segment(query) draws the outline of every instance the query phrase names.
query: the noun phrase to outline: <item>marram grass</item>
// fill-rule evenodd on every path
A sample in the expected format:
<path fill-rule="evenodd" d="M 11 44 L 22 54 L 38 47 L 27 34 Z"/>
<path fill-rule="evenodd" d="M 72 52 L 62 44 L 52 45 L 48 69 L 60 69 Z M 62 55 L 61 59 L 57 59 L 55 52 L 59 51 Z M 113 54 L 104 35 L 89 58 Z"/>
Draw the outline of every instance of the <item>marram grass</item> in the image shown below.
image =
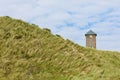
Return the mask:
<path fill-rule="evenodd" d="M 60 35 L 53 35 L 49 29 L 42 29 L 36 25 L 27 23 L 21 20 L 14 19 L 7 16 L 3 17 L 0 17 L 0 80 L 120 80 L 120 53 L 116 52 L 104 51 L 98 51 L 93 49 L 87 48 L 85 48 L 74 43 L 72 41 L 63 39 Z"/>

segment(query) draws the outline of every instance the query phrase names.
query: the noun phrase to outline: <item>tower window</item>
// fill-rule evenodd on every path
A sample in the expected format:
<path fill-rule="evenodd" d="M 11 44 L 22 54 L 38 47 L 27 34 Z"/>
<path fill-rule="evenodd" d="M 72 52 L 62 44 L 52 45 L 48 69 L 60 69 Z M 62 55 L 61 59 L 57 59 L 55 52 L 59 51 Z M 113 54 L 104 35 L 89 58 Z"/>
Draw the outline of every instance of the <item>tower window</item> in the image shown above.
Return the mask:
<path fill-rule="evenodd" d="M 91 35 L 88 37 L 93 38 L 93 36 Z"/>

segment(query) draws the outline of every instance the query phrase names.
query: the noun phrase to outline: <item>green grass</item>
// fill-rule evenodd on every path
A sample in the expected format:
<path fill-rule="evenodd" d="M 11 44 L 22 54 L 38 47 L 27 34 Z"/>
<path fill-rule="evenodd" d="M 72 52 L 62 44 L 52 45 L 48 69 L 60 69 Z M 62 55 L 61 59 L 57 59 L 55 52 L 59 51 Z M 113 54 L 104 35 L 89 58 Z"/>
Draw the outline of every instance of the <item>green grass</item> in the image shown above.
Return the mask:
<path fill-rule="evenodd" d="M 5 17 L 0 17 L 0 80 L 120 80 L 120 53 L 118 52 L 104 51 L 100 51 L 88 48 L 85 48 L 79 45 L 72 42 L 73 41 L 63 39 L 60 35 L 53 35 L 50 30 L 46 28 L 42 29 L 36 25 L 27 23 L 21 20 L 14 19 L 7 16 L 3 16 Z"/>

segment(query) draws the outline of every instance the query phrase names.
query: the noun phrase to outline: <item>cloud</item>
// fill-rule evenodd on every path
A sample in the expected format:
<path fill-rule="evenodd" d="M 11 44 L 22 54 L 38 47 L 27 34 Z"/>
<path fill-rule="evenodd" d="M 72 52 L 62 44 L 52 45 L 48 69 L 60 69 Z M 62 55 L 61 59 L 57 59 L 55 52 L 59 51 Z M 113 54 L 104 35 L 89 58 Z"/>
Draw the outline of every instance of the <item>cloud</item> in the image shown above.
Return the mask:
<path fill-rule="evenodd" d="M 120 51 L 120 31 L 120 10 L 119 6 L 120 0 L 23 0 L 25 1 L 19 0 L 9 0 L 11 1 L 5 0 L 0 0 L 0 15 L 2 16 L 7 15 L 15 18 L 19 18 L 27 21 L 31 23 L 34 23 L 40 25 L 40 27 L 47 27 L 51 29 L 54 34 L 59 34 L 63 36 L 65 38 L 67 38 L 83 46 L 85 46 L 85 38 L 84 34 L 90 29 L 94 30 L 98 35 L 97 38 L 97 48 L 100 49 L 111 50 L 115 50 Z"/>

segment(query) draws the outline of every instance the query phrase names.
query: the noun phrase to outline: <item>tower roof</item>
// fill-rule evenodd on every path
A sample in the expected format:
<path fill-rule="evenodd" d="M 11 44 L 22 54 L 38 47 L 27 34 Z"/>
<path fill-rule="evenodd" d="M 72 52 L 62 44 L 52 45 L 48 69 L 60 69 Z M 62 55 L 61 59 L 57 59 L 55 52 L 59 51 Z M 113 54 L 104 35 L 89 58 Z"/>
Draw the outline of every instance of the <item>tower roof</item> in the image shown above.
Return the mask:
<path fill-rule="evenodd" d="M 97 34 L 91 30 L 89 30 L 85 35 L 85 36 L 88 35 L 96 35 L 97 37 Z"/>

